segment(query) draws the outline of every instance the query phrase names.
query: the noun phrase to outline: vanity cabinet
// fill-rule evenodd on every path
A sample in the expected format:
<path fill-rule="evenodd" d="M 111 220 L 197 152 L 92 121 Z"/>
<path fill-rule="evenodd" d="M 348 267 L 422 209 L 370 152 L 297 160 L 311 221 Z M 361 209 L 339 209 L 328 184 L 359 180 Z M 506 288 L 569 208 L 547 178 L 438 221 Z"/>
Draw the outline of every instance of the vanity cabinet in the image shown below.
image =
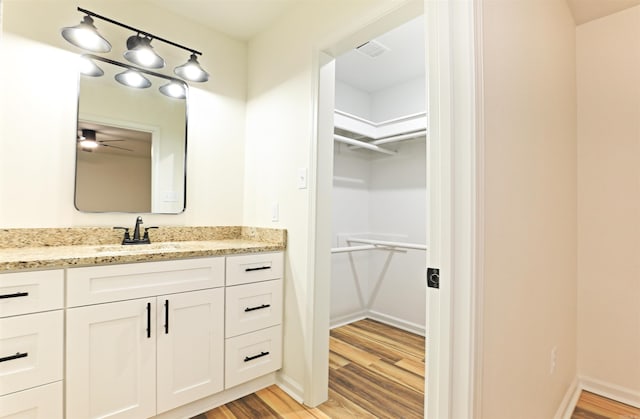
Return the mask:
<path fill-rule="evenodd" d="M 257 377 L 281 368 L 282 362 L 282 297 L 283 253 L 264 253 L 251 255 L 227 256 L 226 295 L 225 307 L 226 311 L 225 346 L 225 388 L 230 388 Z"/>
<path fill-rule="evenodd" d="M 66 418 L 137 418 L 150 417 L 223 390 L 224 335 L 224 257 L 72 269 L 68 270 L 68 297 L 77 306 L 67 309 Z M 105 300 L 98 290 L 114 296 L 152 294 L 130 300 L 83 305 L 86 301 Z M 158 293 L 167 289 L 180 292 L 165 294 Z M 205 286 L 214 287 L 200 290 L 191 289 Z"/>
<path fill-rule="evenodd" d="M 63 417 L 62 400 L 63 330 L 63 308 L 64 270 L 59 270 L 46 271 L 11 273 L 0 274 L 0 418 L 12 418 L 55 419 Z"/>

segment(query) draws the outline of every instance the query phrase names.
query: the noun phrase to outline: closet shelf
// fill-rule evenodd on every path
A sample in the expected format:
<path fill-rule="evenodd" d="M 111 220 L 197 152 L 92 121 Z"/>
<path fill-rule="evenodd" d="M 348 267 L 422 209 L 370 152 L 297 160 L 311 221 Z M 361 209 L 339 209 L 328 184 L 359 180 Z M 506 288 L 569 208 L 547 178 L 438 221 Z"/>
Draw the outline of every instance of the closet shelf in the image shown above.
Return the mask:
<path fill-rule="evenodd" d="M 427 127 L 427 117 L 425 112 L 413 114 L 377 123 L 336 109 L 334 112 L 334 127 L 344 130 L 375 140 L 385 139 L 403 134 L 420 132 L 425 135 Z"/>

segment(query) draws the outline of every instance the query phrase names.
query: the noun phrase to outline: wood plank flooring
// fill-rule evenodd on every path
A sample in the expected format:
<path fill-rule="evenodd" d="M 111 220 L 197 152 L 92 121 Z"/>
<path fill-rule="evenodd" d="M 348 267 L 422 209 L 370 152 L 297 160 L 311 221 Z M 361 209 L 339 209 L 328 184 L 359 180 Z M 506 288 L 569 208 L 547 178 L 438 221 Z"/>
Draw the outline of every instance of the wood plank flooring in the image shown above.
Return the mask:
<path fill-rule="evenodd" d="M 369 319 L 366 319 L 332 330 L 330 336 L 329 400 L 316 408 L 311 409 L 296 402 L 275 385 L 212 410 L 193 419 L 305 418 L 423 418 L 424 380 L 424 338 Z"/>
<path fill-rule="evenodd" d="M 376 418 L 423 418 L 424 376 L 424 338 L 368 319 L 332 330 L 330 335 L 329 382 L 329 400 L 313 409 L 298 403 L 275 385 L 212 410 L 192 419 L 305 418 L 311 419 Z M 640 419 L 640 409 L 635 408 L 588 392 L 583 391 L 571 419 Z"/>
<path fill-rule="evenodd" d="M 572 415 L 572 419 L 640 419 L 640 409 L 621 403 L 603 397 L 586 391 L 582 391 L 580 398 Z"/>

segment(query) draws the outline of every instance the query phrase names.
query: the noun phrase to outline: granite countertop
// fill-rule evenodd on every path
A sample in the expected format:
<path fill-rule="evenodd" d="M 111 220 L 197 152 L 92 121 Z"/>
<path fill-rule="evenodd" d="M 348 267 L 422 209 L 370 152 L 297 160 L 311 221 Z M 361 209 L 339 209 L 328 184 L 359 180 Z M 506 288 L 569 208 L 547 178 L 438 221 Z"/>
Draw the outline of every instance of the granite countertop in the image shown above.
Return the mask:
<path fill-rule="evenodd" d="M 47 269 L 154 261 L 272 251 L 283 251 L 286 247 L 286 230 L 245 227 L 168 227 L 152 237 L 152 243 L 143 245 L 120 245 L 121 233 L 115 233 L 109 228 L 26 229 L 0 230 L 0 271 L 12 271 L 30 269 Z"/>

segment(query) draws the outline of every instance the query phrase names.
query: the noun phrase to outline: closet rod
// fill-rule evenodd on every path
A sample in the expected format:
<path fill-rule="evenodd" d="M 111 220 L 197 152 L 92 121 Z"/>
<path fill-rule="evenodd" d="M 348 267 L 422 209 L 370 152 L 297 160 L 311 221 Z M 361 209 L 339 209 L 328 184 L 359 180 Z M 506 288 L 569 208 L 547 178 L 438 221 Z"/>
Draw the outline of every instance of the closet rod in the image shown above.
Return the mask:
<path fill-rule="evenodd" d="M 341 247 L 333 248 L 331 249 L 331 253 L 340 253 L 351 252 L 369 250 L 376 249 L 376 246 L 372 245 L 364 245 L 360 246 L 353 246 Z"/>
<path fill-rule="evenodd" d="M 376 145 L 357 140 L 336 134 L 334 134 L 334 140 L 347 144 L 352 145 L 378 152 L 390 155 L 395 155 L 396 152 L 380 147 Z"/>
<path fill-rule="evenodd" d="M 397 242 L 366 239 L 354 238 L 349 238 L 345 241 L 350 242 L 361 243 L 382 246 L 398 248 L 412 249 L 417 250 L 427 250 L 426 245 L 410 243 Z"/>

